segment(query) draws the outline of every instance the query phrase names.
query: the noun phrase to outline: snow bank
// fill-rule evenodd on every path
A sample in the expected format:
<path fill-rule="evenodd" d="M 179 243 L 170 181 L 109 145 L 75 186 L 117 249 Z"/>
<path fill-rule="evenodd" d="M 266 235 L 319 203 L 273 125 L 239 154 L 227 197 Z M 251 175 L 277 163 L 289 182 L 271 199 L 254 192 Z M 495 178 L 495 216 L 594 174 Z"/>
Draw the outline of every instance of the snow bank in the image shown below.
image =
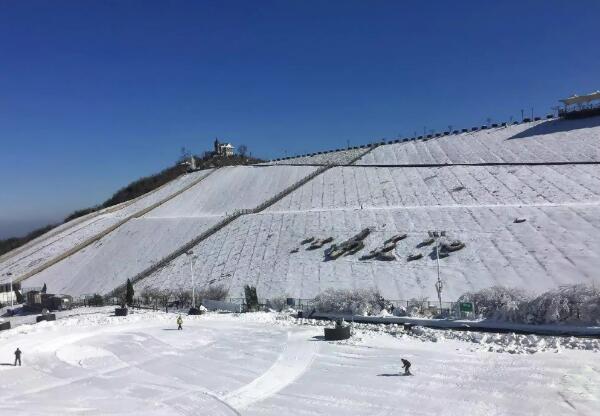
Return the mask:
<path fill-rule="evenodd" d="M 587 338 L 523 335 L 512 333 L 503 334 L 497 333 L 485 333 L 434 329 L 421 327 L 414 327 L 408 331 L 404 329 L 403 325 L 393 324 L 388 325 L 376 324 L 355 323 L 349 322 L 353 329 L 353 335 L 351 339 L 342 342 L 352 345 L 361 345 L 365 339 L 371 339 L 384 334 L 403 339 L 418 339 L 424 342 L 441 343 L 450 340 L 455 340 L 471 344 L 472 348 L 477 350 L 496 353 L 531 354 L 542 352 L 559 352 L 564 349 L 581 350 L 600 352 L 600 340 Z M 292 316 L 280 314 L 275 317 L 275 322 L 281 325 L 297 325 L 323 327 L 330 327 L 334 324 L 330 321 L 302 318 L 298 319 Z M 262 321 L 266 321 L 265 317 L 256 317 Z"/>
<path fill-rule="evenodd" d="M 546 292 L 532 298 L 526 296 L 524 291 L 517 289 L 509 289 L 501 287 L 495 287 L 476 292 L 464 294 L 458 301 L 474 303 L 476 313 L 481 317 L 494 320 L 533 324 L 561 324 L 600 325 L 600 291 L 594 287 L 581 284 L 564 286 Z"/>

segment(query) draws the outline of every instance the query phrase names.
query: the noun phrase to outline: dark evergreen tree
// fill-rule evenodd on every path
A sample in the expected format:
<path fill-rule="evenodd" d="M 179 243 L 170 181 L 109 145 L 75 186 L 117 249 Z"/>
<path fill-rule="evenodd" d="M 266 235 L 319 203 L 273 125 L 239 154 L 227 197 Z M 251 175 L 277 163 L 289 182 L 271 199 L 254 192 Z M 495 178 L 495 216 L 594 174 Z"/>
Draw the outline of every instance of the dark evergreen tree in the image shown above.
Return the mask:
<path fill-rule="evenodd" d="M 47 286 L 45 282 L 41 291 L 41 293 L 45 293 L 43 294 L 47 293 Z"/>
<path fill-rule="evenodd" d="M 258 310 L 259 305 L 256 290 L 256 288 L 252 286 L 247 285 L 246 284 L 244 288 L 246 304 L 248 311 L 254 311 Z"/>
<path fill-rule="evenodd" d="M 133 285 L 130 280 L 131 279 L 127 279 L 126 292 L 126 303 L 129 307 L 133 305 L 134 291 Z"/>

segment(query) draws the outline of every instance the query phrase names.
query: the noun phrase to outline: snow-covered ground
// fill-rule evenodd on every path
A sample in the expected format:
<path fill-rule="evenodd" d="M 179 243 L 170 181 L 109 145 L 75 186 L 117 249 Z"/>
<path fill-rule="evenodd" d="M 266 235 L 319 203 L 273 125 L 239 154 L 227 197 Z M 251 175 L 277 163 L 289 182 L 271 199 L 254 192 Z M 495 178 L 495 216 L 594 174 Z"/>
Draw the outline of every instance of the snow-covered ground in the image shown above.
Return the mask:
<path fill-rule="evenodd" d="M 188 190 L 149 212 L 140 218 L 135 218 L 82 250 L 33 276 L 23 284 L 27 287 L 41 287 L 46 282 L 49 292 L 76 295 L 95 293 L 107 293 L 186 243 L 219 221 L 226 213 L 230 214 L 237 209 L 252 208 L 314 171 L 313 167 L 240 167 L 221 168 Z"/>
<path fill-rule="evenodd" d="M 90 215 L 88 219 L 81 221 L 77 219 L 61 226 L 59 233 L 54 230 L 47 233 L 50 237 L 43 236 L 25 250 L 0 262 L 0 283 L 9 281 L 6 273 L 11 272 L 14 279 L 36 268 L 70 250 L 89 239 L 99 234 L 123 220 L 167 198 L 209 174 L 211 170 L 205 170 L 181 176 L 158 189 L 128 203 L 122 204 L 116 210 L 110 209 L 104 210 L 100 215 Z"/>
<path fill-rule="evenodd" d="M 76 296 L 95 293 L 107 293 L 116 287 L 125 283 L 127 278 L 131 278 L 194 238 L 219 221 L 222 217 L 216 216 L 202 217 L 158 218 L 137 218 L 129 221 L 117 230 L 109 234 L 73 255 L 33 276 L 23 283 L 25 287 L 42 287 L 45 282 L 50 293 L 66 293 Z"/>
<path fill-rule="evenodd" d="M 197 317 L 184 317 L 184 331 L 175 330 L 175 315 L 156 312 L 139 312 L 124 318 L 111 317 L 109 307 L 53 322 L 22 326 L 0 333 L 0 408 L 1 414 L 22 415 L 88 414 L 127 415 L 279 415 L 291 413 L 305 415 L 441 414 L 448 415 L 596 415 L 600 410 L 600 372 L 597 340 L 578 341 L 528 337 L 487 335 L 466 339 L 431 330 L 421 330 L 409 336 L 396 327 L 360 326 L 351 340 L 339 342 L 326 342 L 321 339 L 322 329 L 319 324 L 302 325 L 274 314 L 250 314 L 239 316 L 213 314 Z M 400 358 L 408 358 L 413 364 L 411 377 L 400 376 Z M 12 367 L 13 352 L 18 346 L 23 352 L 23 367 Z"/>
<path fill-rule="evenodd" d="M 315 171 L 315 167 L 295 166 L 267 167 L 253 166 L 236 166 L 220 168 L 208 178 L 184 193 L 174 198 L 160 207 L 148 213 L 145 217 L 184 217 L 214 215 L 223 215 L 238 209 L 251 209 Z"/>
<path fill-rule="evenodd" d="M 423 140 L 410 141 L 378 147 L 357 161 L 356 164 L 383 164 L 387 165 L 408 164 L 505 162 L 552 162 L 569 161 L 573 162 L 590 161 L 600 161 L 600 117 L 575 120 L 554 119 L 495 128 Z"/>
<path fill-rule="evenodd" d="M 445 299 L 453 300 L 465 292 L 497 285 L 524 288 L 536 294 L 565 284 L 600 282 L 600 239 L 600 165 L 568 162 L 600 162 L 600 117 L 579 120 L 547 120 L 434 138 L 426 141 L 407 142 L 325 154 L 295 160 L 299 163 L 327 163 L 346 164 L 364 152 L 368 152 L 353 166 L 339 166 L 328 169 L 259 214 L 245 214 L 196 246 L 198 286 L 221 282 L 230 288 L 230 296 L 239 296 L 244 284 L 256 284 L 261 298 L 288 295 L 307 299 L 330 287 L 345 288 L 378 288 L 388 299 L 435 298 L 436 263 L 430 247 L 417 247 L 431 229 L 447 230 L 451 237 L 465 241 L 467 247 L 441 260 Z M 224 216 L 239 210 L 254 208 L 317 170 L 315 166 L 242 166 L 219 168 L 200 182 L 139 218 L 129 221 L 95 243 L 26 280 L 23 286 L 40 286 L 47 282 L 49 291 L 75 294 L 109 291 L 196 237 Z M 34 245 L 0 263 L 0 280 L 10 270 L 16 277 L 41 265 L 164 196 L 174 194 L 203 172 L 182 177 L 158 191 L 113 212 L 90 217 Z M 366 227 L 374 228 L 362 252 L 333 261 L 324 261 L 323 250 L 293 252 L 306 237 L 332 237 L 339 243 Z M 138 287 L 191 288 L 188 258 L 184 254 L 139 283 Z M 381 245 L 386 238 L 407 232 L 408 237 L 395 248 L 396 261 L 359 260 L 360 255 Z M 474 163 L 484 162 L 566 162 L 570 164 L 477 166 L 402 167 L 397 164 Z M 408 254 L 423 253 L 423 259 L 407 262 Z M 517 218 L 525 219 L 525 223 L 512 223 Z"/>
<path fill-rule="evenodd" d="M 296 157 L 284 160 L 268 162 L 265 164 L 299 165 L 306 164 L 326 165 L 330 164 L 339 165 L 349 164 L 355 159 L 369 151 L 369 147 L 364 147 L 366 148 L 350 149 L 337 151 L 333 151 L 312 156 L 308 156 Z"/>
<path fill-rule="evenodd" d="M 244 284 L 255 284 L 260 296 L 265 298 L 284 295 L 302 298 L 311 298 L 327 288 L 378 288 L 387 299 L 435 298 L 436 262 L 430 246 L 418 248 L 430 229 L 445 229 L 450 236 L 466 243 L 466 248 L 440 260 L 445 299 L 454 300 L 464 292 L 498 285 L 523 288 L 536 294 L 564 284 L 583 283 L 600 283 L 600 234 L 589 230 L 600 230 L 600 209 L 597 205 L 531 206 L 507 206 L 429 207 L 362 209 L 338 209 L 301 212 L 266 213 L 242 217 L 194 248 L 199 257 L 196 282 L 199 287 L 218 282 L 230 286 L 230 296 L 240 296 Z M 366 227 L 372 227 L 373 231 L 365 241 L 367 247 L 355 255 L 342 257 L 334 261 L 324 261 L 324 249 L 307 250 L 299 245 L 303 239 L 313 236 L 319 238 L 332 237 L 339 243 Z M 139 283 L 139 287 L 191 287 L 188 259 L 182 256 Z M 399 242 L 395 251 L 397 261 L 359 260 L 360 255 L 382 245 L 388 237 L 407 232 L 407 238 Z M 406 257 L 411 253 L 423 253 L 423 259 L 408 262 Z M 527 219 L 523 224 L 512 223 L 517 216 Z M 296 248 L 301 248 L 297 253 L 289 253 Z"/>

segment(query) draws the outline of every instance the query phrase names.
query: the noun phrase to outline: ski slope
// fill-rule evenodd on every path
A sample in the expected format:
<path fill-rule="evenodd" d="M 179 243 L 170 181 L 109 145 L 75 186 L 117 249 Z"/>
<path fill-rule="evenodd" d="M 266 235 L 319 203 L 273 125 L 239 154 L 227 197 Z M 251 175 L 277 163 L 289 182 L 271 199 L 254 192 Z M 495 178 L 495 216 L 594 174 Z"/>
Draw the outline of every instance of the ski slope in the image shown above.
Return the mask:
<path fill-rule="evenodd" d="M 246 167 L 241 166 L 220 169 L 189 189 L 139 218 L 133 219 L 79 252 L 40 272 L 26 281 L 26 286 L 32 287 L 42 286 L 46 283 L 49 291 L 77 295 L 109 292 L 187 243 L 236 210 L 253 208 L 315 170 L 313 167 Z"/>
<path fill-rule="evenodd" d="M 300 298 L 311 298 L 327 288 L 378 288 L 387 299 L 436 298 L 435 283 L 437 276 L 436 260 L 431 247 L 416 248 L 425 239 L 429 229 L 445 229 L 451 238 L 456 238 L 466 243 L 466 248 L 440 260 L 445 299 L 455 299 L 464 292 L 498 285 L 523 288 L 535 294 L 564 284 L 585 283 L 600 284 L 600 277 L 597 272 L 600 265 L 600 209 L 597 205 L 554 206 L 550 205 L 530 206 L 425 207 L 321 210 L 316 211 L 267 213 L 242 217 L 193 249 L 200 257 L 196 267 L 197 288 L 220 282 L 230 288 L 230 296 L 241 296 L 244 284 L 255 284 L 261 297 L 267 298 L 285 295 Z M 367 247 L 356 255 L 342 257 L 334 261 L 324 261 L 324 250 L 306 250 L 299 243 L 307 237 L 333 237 L 335 243 L 347 239 L 367 226 L 374 230 L 365 241 Z M 182 256 L 139 283 L 138 288 L 151 287 L 166 288 L 191 287 L 188 259 Z M 396 261 L 359 260 L 360 255 L 381 246 L 386 239 L 401 233 L 409 234 L 395 249 Z M 425 257 L 408 263 L 407 255 L 420 252 Z M 526 222 L 519 224 L 512 223 L 515 217 L 527 218 Z M 289 253 L 296 248 L 300 248 L 297 253 Z"/>
<path fill-rule="evenodd" d="M 86 248 L 27 279 L 25 286 L 40 286 L 47 282 L 49 290 L 72 294 L 105 293 L 177 251 L 220 220 L 240 211 L 244 214 L 192 248 L 198 254 L 197 285 L 226 284 L 232 296 L 240 296 L 244 284 L 256 284 L 261 297 L 288 296 L 309 298 L 328 288 L 377 288 L 390 299 L 435 298 L 436 263 L 429 248 L 418 248 L 430 229 L 447 230 L 451 238 L 465 242 L 467 247 L 441 260 L 444 296 L 451 301 L 465 292 L 497 285 L 521 287 L 537 294 L 564 284 L 598 283 L 600 260 L 599 214 L 600 206 L 600 117 L 578 120 L 545 120 L 434 138 L 339 151 L 280 161 L 281 165 L 240 166 L 219 168 L 191 187 L 193 180 L 206 172 L 182 177 L 155 193 L 109 213 L 98 214 L 49 237 L 0 263 L 0 272 L 11 271 L 16 275 L 29 271 L 134 213 L 142 213 Z M 307 237 L 333 237 L 337 243 L 349 238 L 367 226 L 373 230 L 361 252 L 332 261 L 324 261 L 324 248 L 306 252 L 298 243 Z M 183 254 L 139 282 L 136 287 L 191 288 L 188 258 Z M 359 260 L 361 255 L 382 246 L 384 239 L 404 232 L 409 236 L 395 247 L 395 261 Z M 315 172 L 320 164 L 334 165 L 257 213 L 248 212 Z M 176 195 L 149 212 L 141 211 L 163 195 Z M 424 258 L 408 262 L 407 256 L 420 253 Z M 527 220 L 515 225 L 515 217 Z"/>
<path fill-rule="evenodd" d="M 36 240 L 36 244 L 32 244 L 29 248 L 15 255 L 0 263 L 0 282 L 7 282 L 6 272 L 11 272 L 14 279 L 76 247 L 80 244 L 102 233 L 106 230 L 133 215 L 175 194 L 193 183 L 206 177 L 211 171 L 205 170 L 181 176 L 154 191 L 134 200 L 120 205 L 117 210 L 107 209 L 102 214 L 92 215 L 84 221 L 75 220 L 61 226 L 61 231 L 57 233 L 52 229 L 49 233 L 49 238 L 45 235 Z"/>
<path fill-rule="evenodd" d="M 432 138 L 428 140 L 409 141 L 378 147 L 361 158 L 355 164 L 382 165 L 426 164 L 475 163 L 571 162 L 600 161 L 600 117 L 571 120 L 556 119 L 513 125 Z"/>
<path fill-rule="evenodd" d="M 426 330 L 405 334 L 400 328 L 360 327 L 349 341 L 324 343 L 322 326 L 302 325 L 274 314 L 247 314 L 239 316 L 216 314 L 184 318 L 183 331 L 175 330 L 175 315 L 156 312 L 139 312 L 124 318 L 111 317 L 109 308 L 80 309 L 80 314 L 56 321 L 22 326 L 0 333 L 0 356 L 5 357 L 0 368 L 0 413 L 14 415 L 98 414 L 107 415 L 188 415 L 192 414 L 266 416 L 294 413 L 311 416 L 392 414 L 497 415 L 596 415 L 600 410 L 600 369 L 597 358 L 597 341 L 516 336 L 480 335 L 468 341 L 447 338 L 440 331 Z M 400 357 L 412 361 L 412 377 L 401 377 Z M 23 352 L 21 367 L 12 367 L 10 358 L 18 346 Z"/>
<path fill-rule="evenodd" d="M 158 218 L 139 218 L 131 220 L 121 227 L 75 254 L 29 278 L 26 282 L 27 286 L 40 287 L 45 284 L 53 292 L 77 295 L 109 292 L 151 265 L 164 257 L 181 245 L 186 243 L 219 221 L 219 216 L 204 217 Z"/>
<path fill-rule="evenodd" d="M 305 164 L 310 165 L 327 165 L 331 164 L 336 165 L 341 165 L 350 164 L 355 159 L 363 155 L 369 151 L 370 147 L 365 147 L 361 148 L 357 148 L 335 151 L 324 152 L 319 154 L 315 154 L 311 156 L 305 156 L 293 157 L 283 160 L 277 160 L 269 162 L 267 164 L 296 165 L 301 165 Z"/>
<path fill-rule="evenodd" d="M 263 167 L 255 166 L 236 166 L 220 168 L 207 180 L 200 183 L 186 192 L 174 198 L 160 207 L 147 214 L 146 217 L 159 217 L 163 218 L 214 215 L 221 215 L 242 209 L 251 209 L 313 172 L 317 168 L 302 166 Z"/>

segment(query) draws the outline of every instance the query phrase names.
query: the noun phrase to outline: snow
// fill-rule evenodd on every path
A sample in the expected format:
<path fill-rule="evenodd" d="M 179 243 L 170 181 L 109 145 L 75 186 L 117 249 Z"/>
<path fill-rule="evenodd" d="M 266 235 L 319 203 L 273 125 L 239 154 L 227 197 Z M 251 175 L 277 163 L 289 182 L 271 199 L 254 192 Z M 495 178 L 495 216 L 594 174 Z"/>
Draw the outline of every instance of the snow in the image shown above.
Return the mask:
<path fill-rule="evenodd" d="M 134 276 L 218 222 L 221 217 L 213 216 L 212 217 L 172 218 L 137 218 L 129 221 L 117 230 L 111 233 L 75 254 L 26 280 L 24 286 L 41 287 L 46 282 L 49 293 L 66 293 L 76 296 L 95 293 L 107 293 L 116 287 L 125 283 L 126 279 Z"/>
<path fill-rule="evenodd" d="M 330 164 L 339 165 L 349 164 L 355 159 L 369 151 L 368 146 L 367 148 L 351 149 L 337 151 L 333 151 L 312 156 L 295 157 L 295 158 L 284 160 L 267 162 L 263 164 L 276 165 L 300 165 L 304 164 L 311 165 L 311 164 L 318 165 L 326 165 Z"/>
<path fill-rule="evenodd" d="M 441 278 L 445 284 L 444 299 L 454 301 L 465 292 L 499 285 L 523 288 L 536 294 L 565 284 L 584 283 L 600 283 L 600 277 L 596 272 L 600 266 L 600 235 L 589 230 L 600 229 L 600 210 L 597 205 L 533 206 L 408 207 L 404 208 L 348 209 L 269 213 L 242 217 L 193 248 L 202 260 L 197 268 L 197 286 L 203 287 L 212 283 L 225 283 L 230 289 L 230 296 L 241 296 L 243 284 L 255 284 L 261 299 L 286 295 L 298 298 L 312 298 L 329 287 L 354 289 L 376 287 L 387 299 L 436 298 L 434 283 L 437 277 L 435 257 L 431 247 L 416 248 L 427 236 L 427 229 L 446 229 L 449 235 L 466 243 L 466 247 L 441 260 Z M 373 232 L 365 240 L 366 248 L 356 254 L 331 261 L 324 261 L 324 249 L 308 251 L 299 245 L 308 236 L 326 237 L 331 236 L 338 242 L 347 239 L 366 227 L 373 227 Z M 181 257 L 139 283 L 138 287 L 191 287 L 188 261 Z M 361 254 L 380 246 L 387 238 L 400 233 L 408 233 L 407 238 L 399 242 L 395 251 L 397 261 L 358 260 Z M 421 252 L 425 256 L 417 261 L 407 262 L 406 257 L 413 252 Z M 518 216 L 527 218 L 526 222 L 516 225 L 512 220 Z M 297 253 L 289 254 L 294 248 L 301 248 Z"/>
<path fill-rule="evenodd" d="M 411 141 L 377 147 L 356 162 L 356 164 L 379 165 L 424 164 L 500 162 L 565 162 L 600 161 L 600 148 L 599 144 L 600 128 L 600 117 L 575 120 L 554 119 L 495 128 L 423 140 Z"/>
<path fill-rule="evenodd" d="M 0 356 L 6 364 L 0 366 L 0 412 L 13 415 L 79 414 L 136 415 L 192 414 L 269 416 L 293 413 L 310 415 L 392 414 L 401 409 L 403 414 L 496 415 L 592 415 L 600 412 L 600 370 L 597 359 L 598 340 L 578 340 L 512 335 L 450 333 L 420 328 L 409 335 L 396 326 L 356 325 L 353 337 L 348 341 L 326 342 L 321 340 L 323 322 L 289 319 L 282 315 L 267 313 L 239 315 L 209 314 L 197 317 L 184 317 L 184 331 L 175 330 L 175 315 L 158 312 L 139 312 L 120 318 L 109 316 L 109 308 L 100 308 L 57 321 L 22 326 L 0 333 Z M 399 377 L 400 357 L 412 361 L 413 377 Z M 17 346 L 23 351 L 23 367 L 8 365 Z"/>
<path fill-rule="evenodd" d="M 38 239 L 29 248 L 10 257 L 4 257 L 5 261 L 0 263 L 0 282 L 7 282 L 6 272 L 11 272 L 14 279 L 59 256 L 64 253 L 122 221 L 128 217 L 165 199 L 188 186 L 194 182 L 208 175 L 212 171 L 206 170 L 183 175 L 154 191 L 132 201 L 104 210 L 98 215 L 91 215 L 85 220 L 76 219 L 60 227 L 60 232 L 53 230 Z"/>
<path fill-rule="evenodd" d="M 216 215 L 223 215 L 239 209 L 251 209 L 313 172 L 317 168 L 302 166 L 269 167 L 253 166 L 237 166 L 220 168 L 206 180 L 201 182 L 188 191 L 174 198 L 160 207 L 148 213 L 145 217 L 182 217 Z"/>
<path fill-rule="evenodd" d="M 192 248 L 199 255 L 196 284 L 199 289 L 221 282 L 229 288 L 231 297 L 241 296 L 243 284 L 256 285 L 260 298 L 311 298 L 329 288 L 377 289 L 387 298 L 402 300 L 414 298 L 435 299 L 436 262 L 431 247 L 417 247 L 432 229 L 447 230 L 451 238 L 463 241 L 466 247 L 441 260 L 441 277 L 444 283 L 444 300 L 454 301 L 463 293 L 498 286 L 524 289 L 534 295 L 566 285 L 581 284 L 596 285 L 600 280 L 600 189 L 600 164 L 571 162 L 599 162 L 600 117 L 578 120 L 548 120 L 437 138 L 431 140 L 378 146 L 365 154 L 355 165 L 331 167 L 260 213 L 246 213 Z M 26 280 L 24 286 L 40 286 L 47 282 L 49 291 L 77 294 L 97 292 L 105 293 L 160 260 L 229 214 L 258 206 L 316 170 L 316 166 L 259 166 L 222 167 L 189 189 L 142 216 L 132 220 L 81 251 Z M 1 263 L 0 274 L 11 269 L 15 275 L 32 269 L 100 231 L 118 218 L 149 204 L 142 199 L 129 206 L 88 219 Z M 365 241 L 366 247 L 355 255 L 324 262 L 323 249 L 307 251 L 299 245 L 303 239 L 332 237 L 338 242 L 345 240 L 367 226 L 374 231 Z M 191 288 L 189 259 L 180 256 L 135 285 L 139 288 Z M 359 260 L 361 254 L 381 246 L 385 239 L 405 232 L 408 236 L 393 250 L 395 261 Z M 485 162 L 567 162 L 563 164 L 531 165 L 406 167 L 391 165 L 438 163 L 481 163 Z M 347 164 L 360 153 L 350 150 L 314 156 L 312 162 Z M 407 258 L 411 253 L 423 254 L 423 258 L 408 263 Z M 174 182 L 172 189 L 184 189 Z M 517 217 L 526 221 L 514 224 Z"/>

